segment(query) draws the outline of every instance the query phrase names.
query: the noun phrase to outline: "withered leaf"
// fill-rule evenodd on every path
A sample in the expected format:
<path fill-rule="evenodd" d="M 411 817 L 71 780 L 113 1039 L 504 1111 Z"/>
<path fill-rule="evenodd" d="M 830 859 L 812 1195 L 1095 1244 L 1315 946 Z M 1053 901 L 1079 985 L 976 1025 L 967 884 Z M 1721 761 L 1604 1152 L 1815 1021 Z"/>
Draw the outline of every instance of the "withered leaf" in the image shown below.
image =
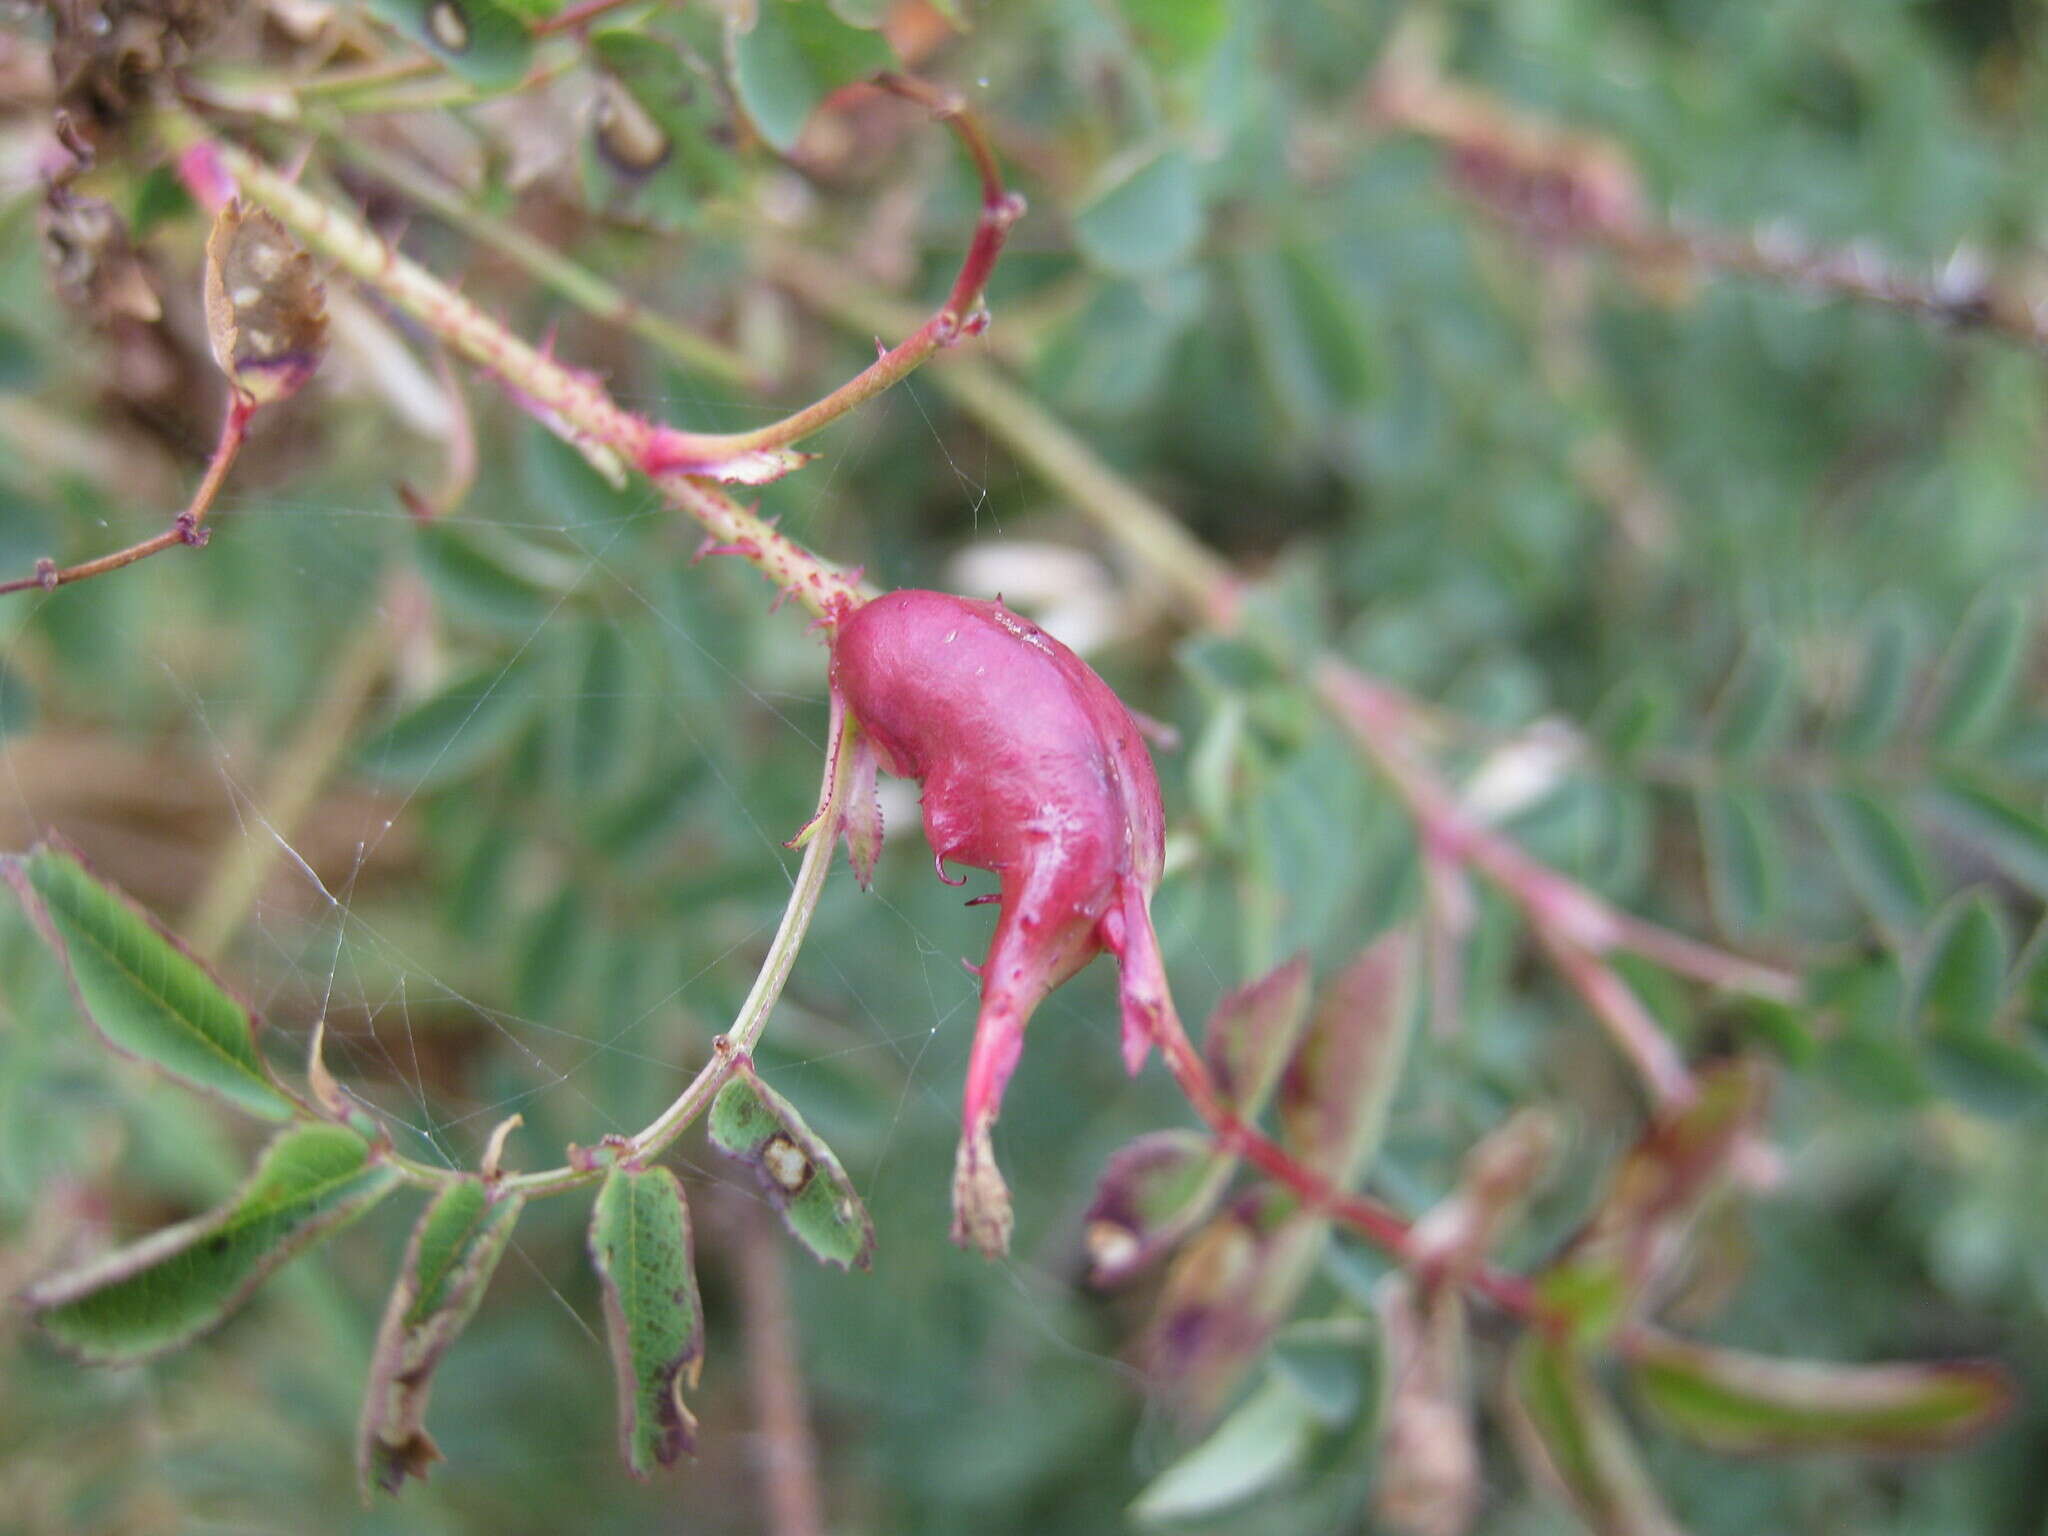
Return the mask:
<path fill-rule="evenodd" d="M 328 342 L 325 296 L 310 257 L 271 214 L 231 201 L 220 211 L 207 243 L 204 300 L 209 341 L 215 360 L 239 395 L 252 406 L 274 403 L 298 391 L 318 367 Z"/>

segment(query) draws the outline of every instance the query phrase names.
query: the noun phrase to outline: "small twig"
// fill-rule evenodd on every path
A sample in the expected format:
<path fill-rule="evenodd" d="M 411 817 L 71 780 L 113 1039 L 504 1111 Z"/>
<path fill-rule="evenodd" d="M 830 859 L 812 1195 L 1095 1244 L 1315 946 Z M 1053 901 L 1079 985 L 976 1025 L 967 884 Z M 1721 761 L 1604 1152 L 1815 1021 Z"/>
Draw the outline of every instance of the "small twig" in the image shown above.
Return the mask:
<path fill-rule="evenodd" d="M 1162 1009 L 1156 1039 L 1177 1084 L 1224 1151 L 1249 1163 L 1293 1193 L 1309 1208 L 1344 1225 L 1405 1265 L 1410 1256 L 1412 1224 L 1373 1198 L 1339 1189 L 1236 1114 L 1212 1077 L 1206 1061 L 1193 1044 L 1169 996 Z M 1469 1288 L 1509 1312 L 1531 1321 L 1547 1316 L 1545 1305 L 1527 1279 L 1479 1264 L 1464 1279 Z"/>
<path fill-rule="evenodd" d="M 1457 185 L 1487 210 L 1539 241 L 1572 241 L 1605 247 L 1646 272 L 1719 272 L 1751 277 L 1902 312 L 1963 329 L 1989 331 L 2048 352 L 2048 296 L 2033 296 L 1997 279 L 1979 259 L 1961 250 L 1937 271 L 1924 275 L 1901 268 L 1864 243 L 1838 249 L 1815 244 L 1778 225 L 1754 232 L 1728 232 L 1661 218 L 1647 208 L 1631 156 L 1612 139 L 1557 124 L 1439 74 L 1430 46 L 1390 47 L 1385 62 L 1361 94 L 1361 116 L 1371 124 L 1432 139 L 1449 151 Z"/>
<path fill-rule="evenodd" d="M 211 159 L 248 199 L 269 210 L 302 241 L 496 378 L 563 439 L 582 449 L 621 456 L 646 472 L 670 503 L 703 526 L 714 548 L 741 557 L 820 618 L 830 618 L 867 595 L 856 577 L 814 554 L 711 484 L 669 461 L 668 445 L 674 430 L 621 408 L 594 377 L 567 367 L 528 344 L 459 293 L 396 251 L 361 222 L 339 211 L 237 146 L 211 139 L 199 122 L 174 111 L 158 121 L 179 150 Z"/>
<path fill-rule="evenodd" d="M 778 1222 L 761 1202 L 751 1197 L 732 1201 L 737 1241 L 735 1245 L 741 1323 L 756 1410 L 755 1460 L 765 1508 L 764 1528 L 769 1536 L 821 1536 L 825 1529 L 816 1449 L 796 1346 L 797 1324 L 785 1270 L 785 1239 Z"/>
<path fill-rule="evenodd" d="M 48 591 L 125 567 L 167 549 L 183 546 L 202 547 L 210 534 L 203 522 L 245 438 L 247 424 L 255 409 L 252 404 L 231 390 L 219 438 L 202 479 L 188 504 L 163 532 L 114 552 L 68 567 L 60 567 L 52 560 L 39 561 L 35 574 L 0 583 L 0 594 L 33 589 Z"/>

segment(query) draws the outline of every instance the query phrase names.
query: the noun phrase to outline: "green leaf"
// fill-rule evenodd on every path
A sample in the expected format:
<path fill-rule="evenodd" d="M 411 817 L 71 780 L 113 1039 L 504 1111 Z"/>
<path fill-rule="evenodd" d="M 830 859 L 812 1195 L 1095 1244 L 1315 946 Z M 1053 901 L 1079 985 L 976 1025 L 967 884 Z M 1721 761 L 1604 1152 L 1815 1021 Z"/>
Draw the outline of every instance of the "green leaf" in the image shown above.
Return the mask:
<path fill-rule="evenodd" d="M 1629 675 L 1610 688 L 1596 707 L 1589 727 L 1615 761 L 1628 764 L 1663 743 L 1677 706 L 1673 690 L 1660 679 L 1642 673 Z"/>
<path fill-rule="evenodd" d="M 1760 635 L 1751 643 L 1719 702 L 1712 734 L 1712 747 L 1717 756 L 1739 761 L 1755 761 L 1780 746 L 1792 722 L 1795 699 L 1793 670 L 1787 652 L 1769 635 Z"/>
<path fill-rule="evenodd" d="M 1309 1403 L 1283 1377 L 1270 1377 L 1201 1443 L 1162 1472 L 1132 1503 L 1129 1514 L 1144 1525 L 1209 1516 L 1237 1505 L 1280 1482 L 1302 1464 L 1317 1432 L 1318 1420 Z"/>
<path fill-rule="evenodd" d="M 437 521 L 418 526 L 414 534 L 419 565 L 436 597 L 453 613 L 511 636 L 527 636 L 543 623 L 559 600 L 560 583 L 536 577 L 544 561 L 553 560 L 516 536 L 497 528 Z"/>
<path fill-rule="evenodd" d="M 830 92 L 876 72 L 896 67 L 895 55 L 880 33 L 847 24 L 818 0 L 759 0 L 755 25 L 744 32 L 733 22 L 728 48 L 735 96 L 765 141 L 782 153 L 791 152 L 812 112 Z"/>
<path fill-rule="evenodd" d="M 424 45 L 451 69 L 472 84 L 486 91 L 507 90 L 521 83 L 532 64 L 532 42 L 525 24 L 514 11 L 495 0 L 364 0 L 372 12 Z"/>
<path fill-rule="evenodd" d="M 1230 263 L 1248 318 L 1252 350 L 1270 395 L 1288 429 L 1304 435 L 1319 431 L 1335 413 L 1362 402 L 1369 391 L 1372 371 L 1369 344 L 1352 298 L 1341 291 L 1315 252 L 1299 247 L 1242 252 Z"/>
<path fill-rule="evenodd" d="M 1954 750 L 1979 740 L 2001 721 L 2019 673 L 2029 626 L 2026 606 L 2014 596 L 1993 593 L 1976 604 L 1945 654 L 1938 674 L 1930 737 L 1937 747 Z"/>
<path fill-rule="evenodd" d="M 1938 1037 L 1979 1036 L 1988 1031 L 2002 998 L 2009 955 L 2009 941 L 1999 914 L 1987 893 L 1961 893 L 1944 908 L 1930 930 L 1917 976 L 1912 1011 L 1922 1034 Z"/>
<path fill-rule="evenodd" d="M 695 1419 L 683 1401 L 683 1389 L 696 1386 L 704 1354 L 703 1317 L 694 1273 L 690 1216 L 679 1181 L 667 1168 L 630 1169 L 614 1165 L 608 1172 L 594 1208 L 588 1239 L 590 1258 L 598 1275 L 616 1380 L 622 1454 L 633 1476 L 643 1479 L 694 1450 Z"/>
<path fill-rule="evenodd" d="M 213 1093 L 246 1112 L 275 1122 L 289 1118 L 298 1106 L 273 1080 L 255 1047 L 256 1018 L 206 967 L 139 906 L 95 880 L 75 854 L 54 842 L 6 865 L 5 873 L 63 966 L 80 1008 L 113 1047 L 147 1062 L 185 1084 Z"/>
<path fill-rule="evenodd" d="M 179 1346 L 221 1322 L 279 1265 L 351 1220 L 398 1185 L 399 1175 L 363 1137 L 338 1126 L 308 1124 L 285 1131 L 267 1148 L 250 1180 L 232 1203 L 204 1216 L 167 1228 L 94 1262 L 31 1287 L 26 1298 L 47 1332 L 90 1363 L 134 1363 Z"/>
<path fill-rule="evenodd" d="M 571 710 L 568 714 L 568 764 L 572 782 L 583 795 L 598 795 L 615 786 L 630 763 L 629 712 L 637 680 L 633 659 L 616 625 L 601 623 L 587 628 Z"/>
<path fill-rule="evenodd" d="M 1810 804 L 1841 864 L 1853 891 L 1879 925 L 1895 936 L 1915 932 L 1925 920 L 1933 893 L 1922 861 L 1900 819 L 1868 796 L 1857 791 L 1820 789 L 1813 790 Z"/>
<path fill-rule="evenodd" d="M 24 729 L 32 723 L 35 715 L 35 693 L 33 687 L 11 663 L 0 656 L 0 739 Z"/>
<path fill-rule="evenodd" d="M 744 1068 L 719 1091 L 709 1115 L 709 1133 L 713 1144 L 727 1155 L 751 1165 L 770 1204 L 778 1210 L 791 1234 L 820 1260 L 844 1268 L 869 1268 L 875 1241 L 874 1224 L 836 1156 L 784 1098 Z"/>
<path fill-rule="evenodd" d="M 1137 160 L 1121 161 L 1111 169 L 1101 186 L 1073 214 L 1074 241 L 1084 257 L 1103 270 L 1124 275 L 1149 275 L 1178 265 L 1193 256 L 1203 234 L 1204 216 L 1201 192 L 1193 161 L 1183 150 L 1166 149 Z"/>
<path fill-rule="evenodd" d="M 395 1493 L 408 1475 L 422 1477 L 440 1454 L 424 1425 L 434 1370 L 472 1317 L 507 1246 L 523 1208 L 523 1196 L 495 1197 L 480 1178 L 466 1177 L 444 1186 L 429 1203 L 410 1236 L 373 1350 L 357 1439 L 357 1465 L 366 1495 L 373 1485 Z"/>
<path fill-rule="evenodd" d="M 1561 1494 L 1600 1536 L 1684 1536 L 1646 1474 L 1625 1427 L 1576 1354 L 1533 1331 L 1525 1335 L 1512 1360 L 1508 1423 L 1516 1449 L 1531 1474 Z"/>
<path fill-rule="evenodd" d="M 439 692 L 403 711 L 358 747 L 357 762 L 364 772 L 411 792 L 439 788 L 471 776 L 492 762 L 532 720 L 542 699 L 525 665 L 517 662 L 483 667 L 453 680 Z"/>
<path fill-rule="evenodd" d="M 690 220 L 705 199 L 735 183 L 739 165 L 729 148 L 732 112 L 723 90 L 699 60 L 668 38 L 612 27 L 590 37 L 592 58 L 602 71 L 592 164 L 650 214 L 679 224 Z"/>
<path fill-rule="evenodd" d="M 1931 814 L 1957 835 L 1982 851 L 2012 878 L 2042 896 L 2048 896 L 2048 830 L 2037 817 L 1960 782 L 1951 781 L 1930 792 L 1927 805 Z"/>
<path fill-rule="evenodd" d="M 1924 1042 L 1923 1052 L 1930 1074 L 1940 1091 L 1971 1112 L 1994 1120 L 2037 1116 L 2048 1107 L 2048 1064 L 2036 1049 L 1992 1034 L 1935 1036 Z"/>
<path fill-rule="evenodd" d="M 1339 1428 L 1353 1421 L 1371 1400 L 1378 1363 L 1377 1335 L 1367 1318 L 1336 1316 L 1293 1323 L 1276 1335 L 1270 1360 L 1272 1372 L 1287 1381 L 1326 1428 Z"/>
<path fill-rule="evenodd" d="M 1231 29 L 1232 0 L 1117 0 L 1137 46 L 1154 66 L 1168 73 L 1177 73 L 1199 66 L 1219 47 Z"/>
<path fill-rule="evenodd" d="M 1629 1354 L 1632 1380 L 1646 1405 L 1672 1429 L 1715 1450 L 1729 1453 L 1892 1452 L 1944 1449 L 1970 1438 L 2003 1414 L 2012 1402 L 2012 1388 L 2002 1370 L 1979 1363 L 1915 1363 L 1862 1366 L 1778 1359 L 1695 1344 L 1648 1331 L 1633 1342 Z"/>
<path fill-rule="evenodd" d="M 1890 740 L 1907 712 L 1918 637 L 1907 613 L 1895 604 L 1886 606 L 1870 627 L 1855 692 L 1836 732 L 1836 742 L 1841 750 L 1852 755 L 1872 752 Z"/>
<path fill-rule="evenodd" d="M 1763 799 L 1754 792 L 1705 788 L 1698 793 L 1698 813 L 1710 893 L 1718 922 L 1727 933 L 1747 933 L 1764 924 L 1775 906 L 1779 864 L 1774 845 L 1774 830 Z"/>

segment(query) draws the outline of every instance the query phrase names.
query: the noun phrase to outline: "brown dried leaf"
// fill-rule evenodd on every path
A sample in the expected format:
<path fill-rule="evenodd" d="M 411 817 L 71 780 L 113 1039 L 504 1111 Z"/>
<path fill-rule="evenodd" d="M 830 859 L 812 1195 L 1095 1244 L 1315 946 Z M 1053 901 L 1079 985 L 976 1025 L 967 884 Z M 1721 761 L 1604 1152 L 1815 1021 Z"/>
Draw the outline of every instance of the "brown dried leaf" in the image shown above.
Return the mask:
<path fill-rule="evenodd" d="M 253 406 L 273 403 L 294 394 L 318 367 L 328 342 L 325 296 L 309 255 L 269 212 L 245 209 L 236 200 L 221 209 L 207 243 L 204 294 L 208 338 L 216 361 L 239 395 Z"/>

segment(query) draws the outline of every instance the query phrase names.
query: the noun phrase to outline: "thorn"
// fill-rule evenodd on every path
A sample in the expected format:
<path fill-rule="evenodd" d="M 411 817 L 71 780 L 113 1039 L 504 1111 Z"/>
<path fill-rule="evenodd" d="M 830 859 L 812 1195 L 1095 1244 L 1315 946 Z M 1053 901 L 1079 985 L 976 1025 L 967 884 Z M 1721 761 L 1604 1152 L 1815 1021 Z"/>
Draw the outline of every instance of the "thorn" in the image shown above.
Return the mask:
<path fill-rule="evenodd" d="M 972 908 L 980 905 L 999 902 L 1001 898 L 1001 892 L 989 892 L 968 899 L 963 905 Z"/>
<path fill-rule="evenodd" d="M 965 884 L 967 877 L 963 875 L 949 878 L 945 868 L 946 854 L 941 852 L 935 854 L 935 868 L 940 881 L 949 886 L 957 887 Z"/>

